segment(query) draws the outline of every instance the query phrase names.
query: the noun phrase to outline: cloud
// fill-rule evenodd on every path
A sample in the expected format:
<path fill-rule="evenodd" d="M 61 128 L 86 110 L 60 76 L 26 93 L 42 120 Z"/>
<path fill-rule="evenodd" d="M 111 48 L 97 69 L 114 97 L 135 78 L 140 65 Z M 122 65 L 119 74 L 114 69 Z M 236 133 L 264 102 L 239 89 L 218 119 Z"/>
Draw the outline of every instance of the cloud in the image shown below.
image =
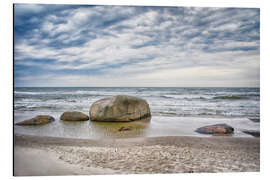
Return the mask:
<path fill-rule="evenodd" d="M 16 3 L 14 20 L 15 45 L 15 86 L 150 86 L 223 86 L 259 86 L 259 55 L 260 51 L 259 18 L 259 9 L 237 8 L 196 8 L 174 7 L 138 7 L 116 6 L 26 5 Z"/>

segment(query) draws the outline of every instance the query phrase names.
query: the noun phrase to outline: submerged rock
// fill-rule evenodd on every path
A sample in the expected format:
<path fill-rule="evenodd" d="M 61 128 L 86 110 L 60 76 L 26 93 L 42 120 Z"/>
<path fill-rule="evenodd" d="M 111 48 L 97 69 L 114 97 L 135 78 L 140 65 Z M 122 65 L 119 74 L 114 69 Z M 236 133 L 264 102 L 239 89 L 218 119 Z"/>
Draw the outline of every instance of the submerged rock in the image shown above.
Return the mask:
<path fill-rule="evenodd" d="M 232 134 L 234 132 L 234 128 L 226 124 L 215 124 L 217 125 L 213 125 L 201 127 L 197 129 L 196 128 L 196 132 L 203 134 Z"/>
<path fill-rule="evenodd" d="M 248 119 L 254 122 L 259 123 L 260 122 L 260 118 L 250 118 Z"/>
<path fill-rule="evenodd" d="M 122 95 L 117 95 L 119 96 L 114 96 L 96 101 L 97 102 L 93 103 L 90 109 L 90 120 L 95 121 L 113 121 L 117 122 L 118 121 L 127 122 L 137 120 L 139 120 L 151 117 L 151 115 L 149 105 L 146 100 L 132 96 Z"/>
<path fill-rule="evenodd" d="M 119 131 L 128 131 L 132 130 L 131 127 L 122 127 L 117 130 Z"/>
<path fill-rule="evenodd" d="M 16 123 L 16 125 L 40 125 L 47 124 L 54 121 L 55 120 L 52 116 L 46 115 L 39 115 L 35 117 L 27 120 L 25 120 L 21 122 Z"/>
<path fill-rule="evenodd" d="M 260 137 L 260 131 L 252 130 L 242 130 L 242 132 L 253 136 L 256 137 Z"/>
<path fill-rule="evenodd" d="M 71 111 L 69 112 L 65 112 L 61 115 L 60 119 L 64 121 L 84 121 L 89 120 L 89 117 L 85 114 L 81 112 L 75 111 Z"/>

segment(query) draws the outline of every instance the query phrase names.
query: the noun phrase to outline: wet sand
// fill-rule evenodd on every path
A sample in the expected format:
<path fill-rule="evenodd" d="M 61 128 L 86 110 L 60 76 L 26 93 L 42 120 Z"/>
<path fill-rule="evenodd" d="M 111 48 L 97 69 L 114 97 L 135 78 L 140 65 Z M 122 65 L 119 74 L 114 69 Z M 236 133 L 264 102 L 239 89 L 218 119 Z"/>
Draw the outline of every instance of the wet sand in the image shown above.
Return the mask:
<path fill-rule="evenodd" d="M 99 140 L 44 137 L 15 134 L 14 139 L 14 176 L 21 176 L 48 175 L 67 175 L 86 174 L 90 175 L 99 174 L 141 174 L 164 173 L 187 173 L 210 172 L 258 172 L 260 169 L 260 138 L 224 137 L 205 137 L 177 136 L 155 137 L 126 138 L 106 139 Z"/>

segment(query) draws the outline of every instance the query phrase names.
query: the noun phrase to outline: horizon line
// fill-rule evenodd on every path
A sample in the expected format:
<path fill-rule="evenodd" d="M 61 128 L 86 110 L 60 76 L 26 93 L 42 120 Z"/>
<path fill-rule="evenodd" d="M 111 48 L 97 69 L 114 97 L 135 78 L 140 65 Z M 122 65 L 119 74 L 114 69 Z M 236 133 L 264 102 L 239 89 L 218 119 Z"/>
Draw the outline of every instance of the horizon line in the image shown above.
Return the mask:
<path fill-rule="evenodd" d="M 12 87 L 17 88 L 43 88 L 41 87 L 48 88 L 82 88 L 260 88 L 260 86 L 16 86 L 18 87 L 14 86 Z"/>

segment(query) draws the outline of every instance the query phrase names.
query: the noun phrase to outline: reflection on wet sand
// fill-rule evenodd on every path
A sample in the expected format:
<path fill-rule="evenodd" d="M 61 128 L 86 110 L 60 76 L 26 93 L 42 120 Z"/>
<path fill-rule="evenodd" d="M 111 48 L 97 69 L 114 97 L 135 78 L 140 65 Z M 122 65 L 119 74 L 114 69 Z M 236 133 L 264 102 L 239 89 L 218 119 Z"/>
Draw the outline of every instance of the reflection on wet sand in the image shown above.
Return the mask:
<path fill-rule="evenodd" d="M 142 136 L 147 133 L 147 129 L 150 123 L 151 117 L 141 120 L 129 122 L 104 122 L 90 121 L 91 130 L 95 131 L 95 133 L 100 134 L 106 135 L 106 137 L 127 137 Z"/>

